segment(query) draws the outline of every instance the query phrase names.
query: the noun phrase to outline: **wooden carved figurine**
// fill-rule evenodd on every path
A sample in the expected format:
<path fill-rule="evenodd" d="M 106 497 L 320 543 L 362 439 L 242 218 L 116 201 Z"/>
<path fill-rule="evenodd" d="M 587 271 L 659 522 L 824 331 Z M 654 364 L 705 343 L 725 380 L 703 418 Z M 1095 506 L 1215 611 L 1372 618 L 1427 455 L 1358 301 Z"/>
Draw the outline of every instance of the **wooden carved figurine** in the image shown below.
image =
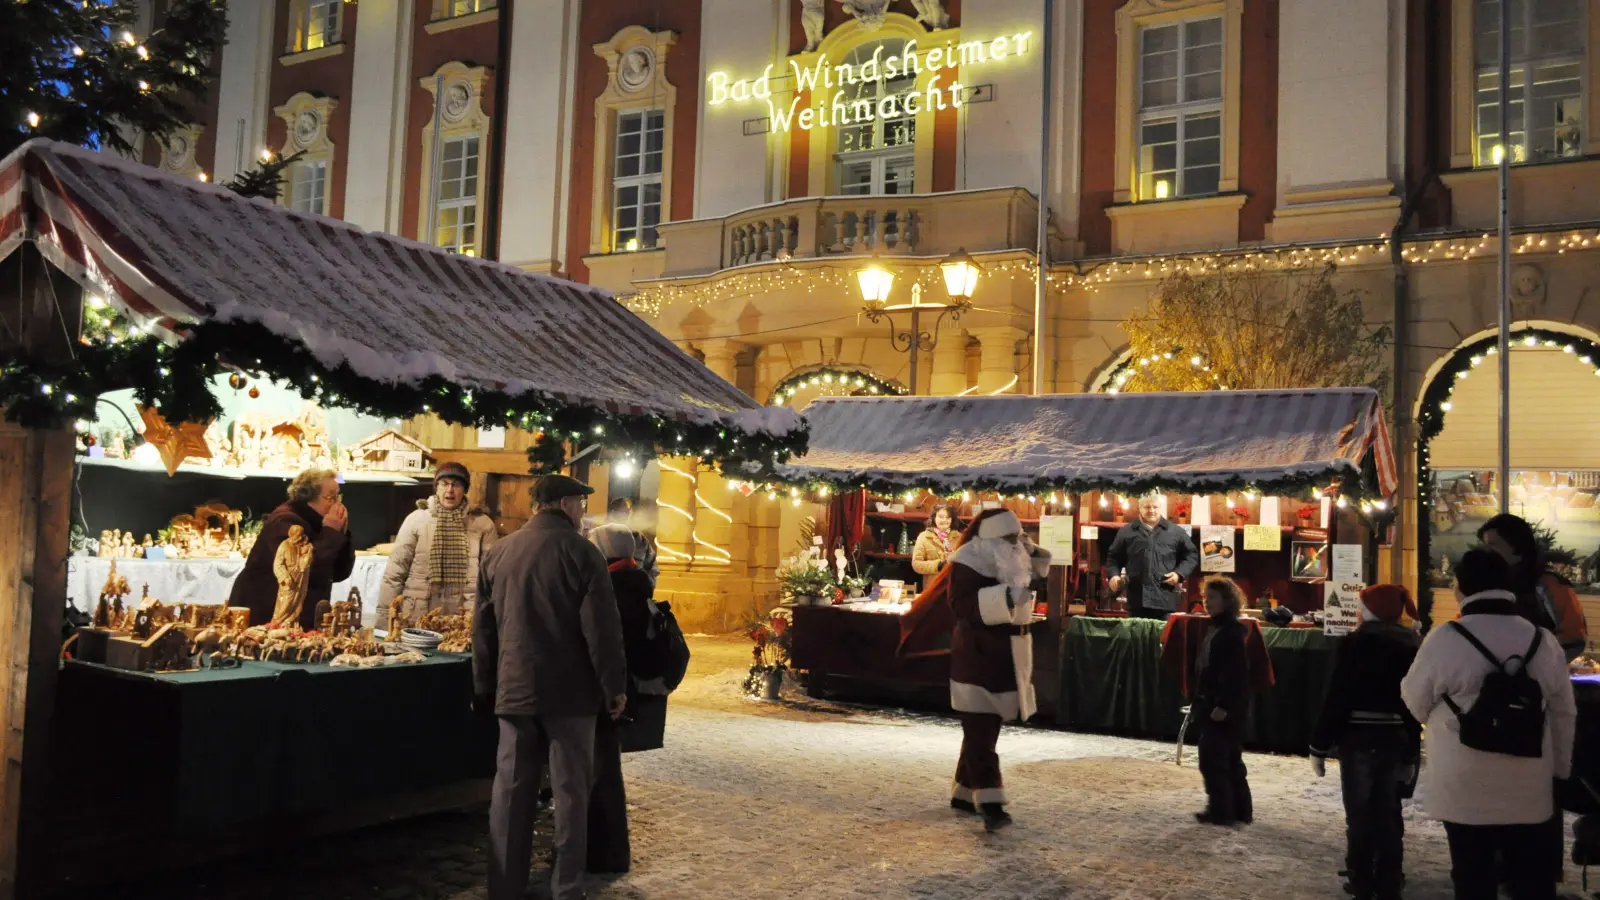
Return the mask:
<path fill-rule="evenodd" d="M 302 526 L 294 524 L 275 554 L 273 569 L 278 585 L 278 592 L 271 624 L 277 627 L 286 627 L 298 622 L 306 597 L 314 548 L 306 537 Z"/>
<path fill-rule="evenodd" d="M 402 630 L 407 623 L 402 613 L 403 595 L 397 595 L 391 602 L 387 627 L 387 640 L 392 641 L 398 641 Z"/>

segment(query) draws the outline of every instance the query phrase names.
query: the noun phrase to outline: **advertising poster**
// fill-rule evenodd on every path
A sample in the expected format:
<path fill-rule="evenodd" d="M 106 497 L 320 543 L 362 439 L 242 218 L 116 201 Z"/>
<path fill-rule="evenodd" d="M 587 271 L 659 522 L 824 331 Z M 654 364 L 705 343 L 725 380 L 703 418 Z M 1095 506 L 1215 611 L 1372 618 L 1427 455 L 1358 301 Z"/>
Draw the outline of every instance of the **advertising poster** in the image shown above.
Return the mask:
<path fill-rule="evenodd" d="M 1236 565 L 1234 541 L 1236 532 L 1232 526 L 1208 526 L 1200 526 L 1201 552 L 1201 571 L 1205 573 L 1232 573 L 1236 571 Z"/>
<path fill-rule="evenodd" d="M 1072 563 L 1074 551 L 1073 536 L 1074 518 L 1070 515 L 1044 515 L 1040 517 L 1039 546 L 1052 554 L 1051 566 L 1066 566 Z"/>
<path fill-rule="evenodd" d="M 1325 543 L 1295 540 L 1291 545 L 1291 578 L 1297 581 L 1314 581 L 1328 578 L 1329 545 Z"/>
<path fill-rule="evenodd" d="M 1280 527 L 1275 525 L 1266 526 L 1262 525 L 1244 525 L 1244 549 L 1248 551 L 1261 551 L 1276 552 L 1282 548 L 1282 537 L 1283 533 Z"/>
<path fill-rule="evenodd" d="M 1359 593 L 1366 586 L 1359 581 L 1331 580 L 1325 583 L 1324 600 L 1324 627 L 1326 635 L 1337 636 L 1348 634 L 1361 624 Z"/>
<path fill-rule="evenodd" d="M 1363 569 L 1362 547 L 1358 544 L 1334 544 L 1331 549 L 1331 578 L 1335 580 L 1356 581 L 1363 581 Z"/>

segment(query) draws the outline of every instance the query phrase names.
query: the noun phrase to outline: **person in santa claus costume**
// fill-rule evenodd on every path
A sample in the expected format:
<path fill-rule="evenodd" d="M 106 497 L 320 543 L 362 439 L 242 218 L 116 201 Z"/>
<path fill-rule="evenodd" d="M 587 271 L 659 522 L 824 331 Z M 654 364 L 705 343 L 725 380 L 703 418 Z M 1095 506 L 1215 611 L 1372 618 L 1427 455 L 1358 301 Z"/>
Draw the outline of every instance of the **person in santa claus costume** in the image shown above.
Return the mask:
<path fill-rule="evenodd" d="M 1032 679 L 1033 661 L 1030 629 L 1034 608 L 1029 586 L 1033 578 L 1047 575 L 1051 554 L 1031 543 L 1015 513 L 1005 510 L 991 510 L 984 512 L 968 531 L 977 538 L 961 545 L 947 565 L 949 606 L 955 621 L 950 647 L 951 703 L 963 726 L 963 741 L 953 787 L 951 806 L 959 811 L 982 814 L 987 831 L 994 831 L 1011 824 L 996 748 L 1003 721 L 1027 720 L 1036 710 Z"/>

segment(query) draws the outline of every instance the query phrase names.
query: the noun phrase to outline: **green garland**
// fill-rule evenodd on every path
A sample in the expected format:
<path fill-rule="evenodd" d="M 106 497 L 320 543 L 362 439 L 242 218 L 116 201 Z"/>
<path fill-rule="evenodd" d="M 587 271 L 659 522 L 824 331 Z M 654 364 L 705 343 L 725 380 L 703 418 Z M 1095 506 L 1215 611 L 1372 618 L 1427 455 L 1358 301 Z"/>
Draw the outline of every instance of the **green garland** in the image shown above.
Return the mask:
<path fill-rule="evenodd" d="M 854 388 L 850 395 L 884 395 L 895 396 L 907 394 L 906 387 L 895 381 L 883 378 L 864 367 L 823 365 L 801 368 L 791 373 L 775 386 L 768 401 L 770 405 L 781 406 L 794 396 L 801 388 L 809 386 L 829 386 L 836 384 Z"/>
<path fill-rule="evenodd" d="M 49 365 L 28 359 L 9 359 L 0 365 L 0 402 L 10 420 L 31 428 L 58 428 L 78 419 L 93 419 L 97 397 L 105 391 L 131 387 L 139 403 L 159 408 L 169 422 L 206 422 L 223 412 L 211 389 L 215 375 L 241 370 L 257 378 L 270 377 L 323 406 L 345 408 L 381 418 L 406 418 L 429 412 L 450 423 L 478 427 L 516 426 L 546 435 L 529 454 L 548 465 L 565 440 L 652 447 L 667 455 L 697 456 L 721 462 L 726 471 L 753 471 L 784 462 L 805 446 L 805 431 L 783 437 L 739 435 L 715 424 L 683 422 L 648 414 L 617 414 L 601 408 L 570 405 L 559 398 L 535 391 L 518 394 L 464 388 L 436 375 L 415 383 L 381 382 L 358 374 L 345 365 L 324 367 L 308 349 L 257 324 L 208 321 L 190 327 L 184 339 L 172 346 L 150 333 L 128 328 L 110 311 L 86 309 L 84 339 L 70 365 Z"/>
<path fill-rule="evenodd" d="M 1498 345 L 1498 336 L 1488 336 L 1463 347 L 1452 354 L 1424 391 L 1418 419 L 1417 468 L 1417 494 L 1418 498 L 1417 543 L 1422 564 L 1418 580 L 1425 584 L 1433 571 L 1435 562 L 1431 556 L 1432 493 L 1431 484 L 1430 443 L 1444 428 L 1444 416 L 1457 381 L 1473 369 L 1493 359 Z M 1576 356 L 1579 361 L 1594 368 L 1600 376 L 1600 344 L 1588 339 L 1548 329 L 1523 327 L 1512 330 L 1510 343 L 1561 349 Z"/>
<path fill-rule="evenodd" d="M 1056 492 L 1080 494 L 1096 491 L 1108 491 L 1131 496 L 1152 492 L 1204 494 L 1252 492 L 1268 496 L 1311 498 L 1314 492 L 1337 484 L 1341 495 L 1358 504 L 1365 498 L 1377 496 L 1374 471 L 1370 463 L 1363 465 L 1362 478 L 1351 479 L 1346 469 L 1329 469 L 1319 473 L 1256 481 L 1235 477 L 1202 483 L 1161 477 L 1142 478 L 1131 482 L 1114 484 L 1090 479 L 1011 479 L 977 478 L 962 482 L 958 489 L 1012 495 L 1044 495 Z M 882 495 L 892 495 L 914 490 L 926 490 L 942 496 L 950 493 L 947 481 L 919 475 L 908 475 L 904 477 L 882 477 L 851 478 L 839 477 L 796 479 L 775 477 L 756 485 L 759 490 L 792 490 L 810 491 L 825 487 L 843 490 L 863 488 Z"/>

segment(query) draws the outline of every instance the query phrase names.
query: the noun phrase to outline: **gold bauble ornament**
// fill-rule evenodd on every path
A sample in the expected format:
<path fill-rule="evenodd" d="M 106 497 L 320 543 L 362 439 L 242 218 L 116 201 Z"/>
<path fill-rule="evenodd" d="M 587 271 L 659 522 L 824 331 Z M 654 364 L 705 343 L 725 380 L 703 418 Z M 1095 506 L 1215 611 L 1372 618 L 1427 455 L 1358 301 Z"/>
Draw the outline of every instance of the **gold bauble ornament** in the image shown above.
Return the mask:
<path fill-rule="evenodd" d="M 228 378 L 229 386 L 235 390 L 243 388 L 246 383 L 244 376 L 236 372 L 230 374 Z"/>

